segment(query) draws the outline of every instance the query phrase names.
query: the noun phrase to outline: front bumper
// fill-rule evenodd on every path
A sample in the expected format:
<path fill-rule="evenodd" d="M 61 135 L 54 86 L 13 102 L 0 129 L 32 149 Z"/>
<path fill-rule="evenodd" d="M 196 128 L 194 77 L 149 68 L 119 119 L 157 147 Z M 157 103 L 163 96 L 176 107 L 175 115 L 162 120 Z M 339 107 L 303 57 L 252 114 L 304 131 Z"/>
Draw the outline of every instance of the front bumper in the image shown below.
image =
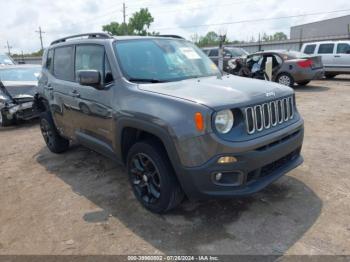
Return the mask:
<path fill-rule="evenodd" d="M 12 119 L 15 118 L 25 120 L 29 120 L 38 117 L 39 113 L 35 108 L 33 102 L 29 101 L 31 102 L 27 102 L 16 104 L 4 106 L 2 109 L 3 113 L 7 115 L 8 119 Z"/>
<path fill-rule="evenodd" d="M 304 131 L 302 121 L 297 127 L 272 141 L 271 140 L 263 146 L 243 152 L 229 154 L 225 152 L 224 156 L 234 156 L 238 161 L 231 164 L 218 164 L 217 161 L 221 155 L 214 157 L 203 165 L 199 167 L 182 168 L 180 182 L 185 192 L 190 199 L 224 198 L 249 195 L 258 192 L 286 173 L 295 168 L 304 161 L 300 153 L 303 141 Z M 222 182 L 215 179 L 216 173 L 222 173 Z"/>

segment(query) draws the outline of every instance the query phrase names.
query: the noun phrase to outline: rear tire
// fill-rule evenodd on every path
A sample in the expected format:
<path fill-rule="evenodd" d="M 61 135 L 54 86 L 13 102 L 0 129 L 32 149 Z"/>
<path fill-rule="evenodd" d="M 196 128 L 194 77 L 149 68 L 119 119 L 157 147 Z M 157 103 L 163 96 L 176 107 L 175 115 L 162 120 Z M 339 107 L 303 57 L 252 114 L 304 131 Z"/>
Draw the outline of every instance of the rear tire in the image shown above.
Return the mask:
<path fill-rule="evenodd" d="M 286 73 L 282 73 L 278 75 L 276 79 L 276 82 L 283 85 L 291 87 L 295 86 L 294 85 L 294 79 L 290 74 Z"/>
<path fill-rule="evenodd" d="M 159 142 L 152 140 L 146 140 L 144 141 L 138 142 L 131 147 L 128 153 L 127 162 L 127 167 L 131 186 L 137 200 L 147 209 L 155 213 L 164 213 L 174 208 L 180 204 L 184 198 L 184 194 L 180 185 L 178 182 L 170 162 L 163 147 Z"/>
<path fill-rule="evenodd" d="M 325 76 L 326 79 L 333 79 L 337 74 L 326 73 Z"/>
<path fill-rule="evenodd" d="M 303 81 L 296 83 L 300 86 L 305 86 L 309 84 L 311 82 L 309 81 Z"/>
<path fill-rule="evenodd" d="M 51 152 L 56 153 L 61 153 L 67 151 L 69 148 L 69 140 L 66 139 L 59 135 L 51 115 L 48 111 L 44 112 L 40 115 L 40 129 L 47 146 Z"/>
<path fill-rule="evenodd" d="M 1 109 L 0 112 L 0 127 L 6 127 L 14 124 L 14 119 L 8 119 L 6 113 L 5 115 Z"/>

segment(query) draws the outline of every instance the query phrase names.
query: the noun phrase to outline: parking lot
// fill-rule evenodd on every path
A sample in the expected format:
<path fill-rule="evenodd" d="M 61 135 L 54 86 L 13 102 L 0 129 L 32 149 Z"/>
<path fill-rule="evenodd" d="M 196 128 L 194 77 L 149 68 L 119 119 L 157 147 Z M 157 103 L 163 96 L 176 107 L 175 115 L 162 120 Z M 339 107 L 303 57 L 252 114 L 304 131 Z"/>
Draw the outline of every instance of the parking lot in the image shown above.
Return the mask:
<path fill-rule="evenodd" d="M 33 122 L 0 130 L 0 254 L 190 254 L 350 254 L 350 77 L 339 76 L 333 80 L 314 81 L 305 87 L 296 87 L 297 104 L 305 120 L 305 139 L 302 152 L 305 160 L 304 164 L 258 194 L 248 198 L 221 201 L 191 202 L 187 201 L 178 209 L 166 215 L 155 215 L 142 208 L 130 191 L 125 170 L 111 161 L 85 148 L 75 146 L 67 153 L 60 155 L 50 153 L 44 143 L 37 122 Z"/>

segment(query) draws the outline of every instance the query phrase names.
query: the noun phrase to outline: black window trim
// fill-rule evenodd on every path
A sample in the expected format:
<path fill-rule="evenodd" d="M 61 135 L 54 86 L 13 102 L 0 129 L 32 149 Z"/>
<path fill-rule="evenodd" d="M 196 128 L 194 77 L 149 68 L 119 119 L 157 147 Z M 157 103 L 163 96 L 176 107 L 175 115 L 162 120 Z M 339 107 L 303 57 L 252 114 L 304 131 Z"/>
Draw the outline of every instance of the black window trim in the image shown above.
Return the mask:
<path fill-rule="evenodd" d="M 304 53 L 306 54 L 310 54 L 308 55 L 313 54 L 314 54 L 316 50 L 317 44 L 306 44 L 304 50 Z M 313 48 L 313 52 L 311 53 L 306 53 L 305 51 L 306 51 L 308 47 L 312 47 Z"/>
<path fill-rule="evenodd" d="M 317 54 L 325 55 L 329 55 L 334 54 L 335 48 L 335 43 L 320 43 L 317 50 Z M 320 49 L 322 45 L 333 45 L 333 49 L 331 53 L 319 53 Z"/>
<path fill-rule="evenodd" d="M 52 75 L 57 79 L 61 81 L 65 81 L 68 82 L 73 83 L 77 82 L 74 80 L 76 79 L 75 74 L 75 53 L 76 49 L 75 44 L 66 44 L 68 45 L 64 45 L 53 48 L 54 50 L 54 56 L 55 58 L 56 49 L 60 48 L 69 47 L 73 47 L 73 66 L 74 70 L 73 75 L 73 81 L 64 79 L 61 79 L 56 76 L 55 72 L 54 63 L 53 66 L 53 70 Z"/>
<path fill-rule="evenodd" d="M 347 53 L 340 53 L 339 50 L 339 46 L 341 45 L 345 45 L 349 46 L 349 51 L 350 49 L 350 44 L 348 43 L 337 43 L 336 52 L 336 54 L 349 54 Z"/>
<path fill-rule="evenodd" d="M 52 75 L 55 75 L 53 74 L 54 70 L 54 62 L 55 48 L 49 48 L 47 51 L 46 59 L 44 68 Z M 47 66 L 47 64 L 49 56 L 50 51 L 52 51 L 53 54 L 51 63 L 52 63 L 51 69 L 49 70 Z"/>
<path fill-rule="evenodd" d="M 103 57 L 103 72 L 101 72 L 101 81 L 102 82 L 101 84 L 104 88 L 98 91 L 104 90 L 108 90 L 112 83 L 113 85 L 115 77 L 113 74 L 113 70 L 111 70 L 112 75 L 114 80 L 109 83 L 105 83 L 104 75 L 105 73 L 105 67 L 106 57 L 111 68 L 111 65 L 108 58 L 105 45 L 104 44 L 92 43 L 77 43 L 76 45 L 75 43 L 74 62 L 74 75 L 76 72 L 76 50 L 77 46 L 98 46 L 102 47 L 104 52 Z M 81 88 L 82 87 L 76 80 L 76 76 L 74 77 L 75 81 L 74 82 L 78 84 Z"/>

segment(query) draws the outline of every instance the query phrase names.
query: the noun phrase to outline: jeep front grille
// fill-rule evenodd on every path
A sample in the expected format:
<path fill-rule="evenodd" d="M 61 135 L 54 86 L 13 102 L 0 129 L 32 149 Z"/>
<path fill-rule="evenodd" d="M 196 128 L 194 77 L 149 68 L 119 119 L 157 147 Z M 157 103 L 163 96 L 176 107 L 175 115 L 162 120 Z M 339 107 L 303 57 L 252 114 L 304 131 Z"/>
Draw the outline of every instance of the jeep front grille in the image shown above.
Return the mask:
<path fill-rule="evenodd" d="M 245 108 L 244 110 L 245 116 L 246 127 L 248 134 L 253 134 L 256 132 L 260 132 L 264 130 L 269 128 L 274 127 L 290 120 L 294 118 L 294 104 L 293 97 L 289 97 L 278 100 Z"/>

